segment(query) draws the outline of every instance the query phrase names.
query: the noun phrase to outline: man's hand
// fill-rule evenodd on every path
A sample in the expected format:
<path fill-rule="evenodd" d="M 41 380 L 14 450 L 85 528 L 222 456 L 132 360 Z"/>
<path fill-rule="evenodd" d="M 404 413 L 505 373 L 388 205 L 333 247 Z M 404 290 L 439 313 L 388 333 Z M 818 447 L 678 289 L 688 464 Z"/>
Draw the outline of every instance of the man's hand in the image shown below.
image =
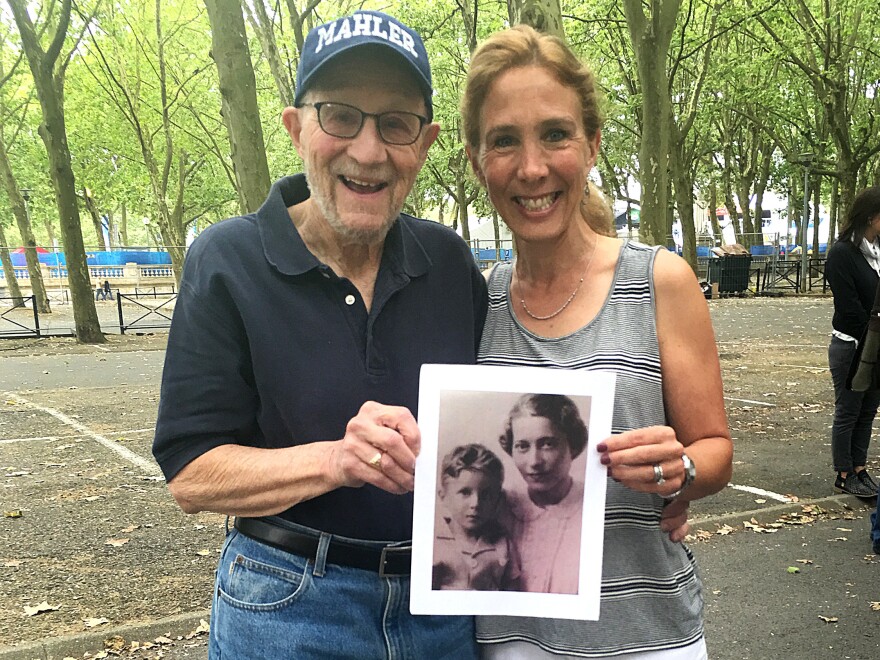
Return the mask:
<path fill-rule="evenodd" d="M 664 507 L 661 518 L 660 525 L 662 531 L 669 533 L 669 537 L 671 541 L 677 543 L 683 541 L 690 530 L 688 522 L 689 502 L 680 500 L 672 500 Z"/>
<path fill-rule="evenodd" d="M 408 409 L 401 407 L 389 406 L 370 401 L 363 404 L 357 415 L 348 422 L 345 436 L 335 443 L 329 457 L 331 473 L 335 475 L 340 486 L 359 487 L 367 483 L 395 494 L 402 494 L 413 491 L 415 460 L 420 450 L 420 431 L 414 418 Z"/>

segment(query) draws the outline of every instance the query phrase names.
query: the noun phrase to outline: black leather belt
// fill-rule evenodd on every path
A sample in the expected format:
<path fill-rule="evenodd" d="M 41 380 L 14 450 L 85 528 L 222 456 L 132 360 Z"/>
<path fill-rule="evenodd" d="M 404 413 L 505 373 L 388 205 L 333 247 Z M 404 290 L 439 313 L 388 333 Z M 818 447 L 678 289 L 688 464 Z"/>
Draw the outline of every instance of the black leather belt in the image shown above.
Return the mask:
<path fill-rule="evenodd" d="M 405 576 L 411 573 L 411 547 L 386 546 L 381 548 L 357 545 L 332 537 L 327 550 L 326 562 L 376 572 L 382 577 Z M 297 555 L 316 560 L 320 538 L 278 526 L 260 519 L 236 517 L 234 527 L 249 537 Z"/>

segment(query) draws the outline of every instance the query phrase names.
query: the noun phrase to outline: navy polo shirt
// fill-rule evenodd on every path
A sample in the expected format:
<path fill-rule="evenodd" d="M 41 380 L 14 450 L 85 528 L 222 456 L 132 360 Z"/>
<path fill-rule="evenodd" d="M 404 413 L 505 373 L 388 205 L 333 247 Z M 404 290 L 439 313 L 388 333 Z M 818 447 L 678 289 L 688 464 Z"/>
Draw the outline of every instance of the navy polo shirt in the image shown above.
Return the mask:
<path fill-rule="evenodd" d="M 387 235 L 369 314 L 357 289 L 309 253 L 286 210 L 310 196 L 304 176 L 297 175 L 275 182 L 265 203 L 256 213 L 223 221 L 204 230 L 189 250 L 169 336 L 153 452 L 168 481 L 197 456 L 226 443 L 273 449 L 344 437 L 346 425 L 368 399 L 417 411 L 419 372 L 423 363 L 474 363 L 487 307 L 486 285 L 466 244 L 447 227 L 401 214 Z M 334 534 L 372 540 L 401 540 L 411 538 L 412 495 L 396 496 L 369 485 L 361 488 L 341 488 L 295 506 L 280 515 L 292 521 Z"/>

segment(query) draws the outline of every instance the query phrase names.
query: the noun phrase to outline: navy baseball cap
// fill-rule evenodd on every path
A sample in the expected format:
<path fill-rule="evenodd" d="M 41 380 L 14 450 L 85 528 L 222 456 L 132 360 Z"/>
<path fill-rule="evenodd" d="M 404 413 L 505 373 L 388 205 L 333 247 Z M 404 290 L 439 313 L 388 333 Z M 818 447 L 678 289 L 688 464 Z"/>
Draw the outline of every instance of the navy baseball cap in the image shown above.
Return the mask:
<path fill-rule="evenodd" d="M 334 20 L 312 29 L 306 37 L 297 69 L 296 89 L 294 105 L 299 106 L 305 93 L 323 66 L 340 54 L 362 46 L 370 45 L 383 47 L 394 53 L 409 66 L 422 91 L 429 121 L 433 118 L 432 97 L 432 82 L 427 53 L 423 42 L 419 34 L 391 16 L 378 11 L 362 10 L 351 15 Z"/>

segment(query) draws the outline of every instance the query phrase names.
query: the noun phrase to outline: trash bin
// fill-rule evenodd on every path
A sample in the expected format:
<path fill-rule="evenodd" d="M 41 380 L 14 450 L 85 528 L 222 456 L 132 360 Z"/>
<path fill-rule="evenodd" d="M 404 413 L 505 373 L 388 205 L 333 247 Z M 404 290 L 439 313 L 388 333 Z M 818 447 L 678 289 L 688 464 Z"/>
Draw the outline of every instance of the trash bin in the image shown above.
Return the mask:
<path fill-rule="evenodd" d="M 725 255 L 708 261 L 708 279 L 710 283 L 718 283 L 718 290 L 720 294 L 733 293 L 741 293 L 747 290 L 749 286 L 749 271 L 753 255 L 746 254 L 742 255 Z"/>

